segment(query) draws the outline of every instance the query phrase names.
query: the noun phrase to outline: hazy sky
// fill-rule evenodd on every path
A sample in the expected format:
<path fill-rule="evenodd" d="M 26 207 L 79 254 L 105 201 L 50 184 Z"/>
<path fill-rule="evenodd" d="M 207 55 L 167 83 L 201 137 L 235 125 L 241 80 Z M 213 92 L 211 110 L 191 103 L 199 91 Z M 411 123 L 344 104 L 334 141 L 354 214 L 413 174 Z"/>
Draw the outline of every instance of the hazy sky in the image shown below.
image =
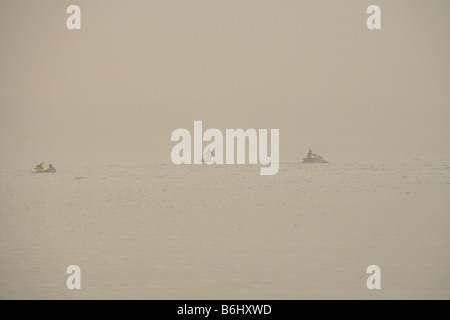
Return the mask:
<path fill-rule="evenodd" d="M 192 129 L 194 120 L 203 120 L 205 127 L 228 128 L 280 128 L 280 140 L 294 141 L 300 137 L 398 135 L 403 136 L 437 135 L 449 142 L 450 96 L 450 1 L 151 1 L 76 1 L 82 11 L 82 30 L 72 32 L 66 28 L 66 8 L 74 1 L 2 1 L 0 5 L 0 136 L 4 138 L 155 138 L 166 139 L 170 146 L 170 132 L 181 127 Z M 366 28 L 366 8 L 371 4 L 378 4 L 382 11 L 382 30 L 372 32 Z"/>

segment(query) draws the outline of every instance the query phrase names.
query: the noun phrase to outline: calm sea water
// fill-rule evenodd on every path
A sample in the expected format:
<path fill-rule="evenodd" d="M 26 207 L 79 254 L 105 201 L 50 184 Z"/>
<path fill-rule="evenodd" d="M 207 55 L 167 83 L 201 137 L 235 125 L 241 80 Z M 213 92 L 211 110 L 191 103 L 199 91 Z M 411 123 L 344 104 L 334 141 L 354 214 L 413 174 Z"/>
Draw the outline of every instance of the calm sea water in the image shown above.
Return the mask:
<path fill-rule="evenodd" d="M 191 299 L 288 299 L 323 298 L 450 298 L 450 223 L 450 164 L 443 161 L 432 162 L 410 159 L 404 163 L 362 162 L 303 165 L 293 160 L 281 163 L 279 174 L 269 177 L 259 175 L 259 166 L 177 166 L 166 163 L 75 165 L 68 167 L 57 166 L 57 174 L 32 174 L 29 169 L 8 167 L 0 170 L 0 298 L 42 298 L 83 299 L 88 298 Z M 381 267 L 382 290 L 372 292 L 366 288 L 366 268 L 373 263 Z M 66 287 L 66 267 L 73 264 L 80 265 L 82 276 L 82 289 L 69 291 Z"/>

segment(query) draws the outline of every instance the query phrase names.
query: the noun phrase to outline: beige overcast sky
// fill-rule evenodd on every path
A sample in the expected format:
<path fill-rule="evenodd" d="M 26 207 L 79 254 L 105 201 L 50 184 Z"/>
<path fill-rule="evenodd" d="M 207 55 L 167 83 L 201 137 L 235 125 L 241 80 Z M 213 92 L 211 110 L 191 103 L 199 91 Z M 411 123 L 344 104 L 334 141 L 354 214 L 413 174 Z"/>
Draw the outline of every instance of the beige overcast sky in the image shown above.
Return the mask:
<path fill-rule="evenodd" d="M 228 128 L 280 128 L 280 140 L 290 141 L 300 137 L 398 135 L 402 137 L 432 135 L 449 140 L 450 100 L 450 1 L 139 1 L 75 1 L 82 10 L 82 30 L 70 32 L 66 27 L 66 8 L 72 1 L 44 1 L 1 1 L 0 6 L 0 136 L 4 138 L 135 138 L 151 137 L 170 140 L 170 132 L 179 127 L 192 128 L 194 120 L 203 120 L 205 127 Z M 382 9 L 382 31 L 369 31 L 366 27 L 366 7 L 377 3 Z"/>

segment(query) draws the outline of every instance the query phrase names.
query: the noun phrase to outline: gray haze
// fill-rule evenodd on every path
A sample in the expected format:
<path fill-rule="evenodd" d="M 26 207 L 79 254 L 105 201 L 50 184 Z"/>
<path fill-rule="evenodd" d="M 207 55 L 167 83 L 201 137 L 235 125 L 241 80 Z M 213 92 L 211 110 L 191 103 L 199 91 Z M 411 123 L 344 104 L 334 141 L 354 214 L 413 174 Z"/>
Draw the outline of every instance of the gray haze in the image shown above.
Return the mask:
<path fill-rule="evenodd" d="M 419 1 L 285 1 L 119 1 L 115 0 L 75 1 L 81 8 L 81 31 L 66 29 L 66 9 L 73 1 L 0 1 L 0 3 L 0 298 L 73 298 L 64 286 L 66 265 L 79 263 L 86 274 L 85 290 L 74 297 L 89 298 L 329 298 L 449 298 L 450 235 L 448 231 L 450 147 L 450 1 Z M 202 120 L 204 128 L 280 129 L 280 172 L 274 177 L 259 177 L 259 167 L 175 166 L 170 162 L 171 132 L 179 127 L 193 130 L 193 120 Z M 379 262 L 387 279 L 382 293 L 373 295 L 365 287 L 365 266 Z M 381 7 L 382 30 L 371 31 L 366 28 L 366 8 L 373 3 Z M 303 166 L 299 163 L 310 147 L 331 162 L 324 167 Z M 56 165 L 56 175 L 32 175 L 29 170 L 42 161 Z"/>
<path fill-rule="evenodd" d="M 382 31 L 369 31 L 365 26 L 367 1 L 263 1 L 231 1 L 224 2 L 196 1 L 167 3 L 163 1 L 78 1 L 82 11 L 82 31 L 70 31 L 65 27 L 67 1 L 10 1 L 1 3 L 0 20 L 1 62 L 0 92 L 1 114 L 0 136 L 4 138 L 45 139 L 56 138 L 80 138 L 89 143 L 101 138 L 160 139 L 170 145 L 170 132 L 179 127 L 192 128 L 193 120 L 203 120 L 206 127 L 229 128 L 279 128 L 283 147 L 306 148 L 329 142 L 333 145 L 359 140 L 376 148 L 392 139 L 399 145 L 418 149 L 430 144 L 437 148 L 448 146 L 450 109 L 449 70 L 449 1 L 377 1 L 382 10 Z"/>

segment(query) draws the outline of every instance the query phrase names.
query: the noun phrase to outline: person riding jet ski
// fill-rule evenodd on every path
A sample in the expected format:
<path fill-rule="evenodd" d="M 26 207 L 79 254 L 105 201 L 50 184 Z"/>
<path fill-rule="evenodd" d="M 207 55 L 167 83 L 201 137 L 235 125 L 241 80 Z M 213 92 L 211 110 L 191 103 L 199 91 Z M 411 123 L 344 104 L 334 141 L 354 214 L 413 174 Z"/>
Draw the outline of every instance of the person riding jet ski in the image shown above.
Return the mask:
<path fill-rule="evenodd" d="M 50 163 L 48 168 L 44 168 L 43 166 L 44 162 L 41 163 L 35 166 L 35 168 L 33 170 L 34 173 L 56 173 L 56 169 L 54 168 L 52 164 L 51 165 Z"/>
<path fill-rule="evenodd" d="M 306 156 L 307 157 L 303 159 L 302 163 L 329 163 L 324 158 L 317 154 L 312 153 L 312 150 L 309 150 Z"/>

